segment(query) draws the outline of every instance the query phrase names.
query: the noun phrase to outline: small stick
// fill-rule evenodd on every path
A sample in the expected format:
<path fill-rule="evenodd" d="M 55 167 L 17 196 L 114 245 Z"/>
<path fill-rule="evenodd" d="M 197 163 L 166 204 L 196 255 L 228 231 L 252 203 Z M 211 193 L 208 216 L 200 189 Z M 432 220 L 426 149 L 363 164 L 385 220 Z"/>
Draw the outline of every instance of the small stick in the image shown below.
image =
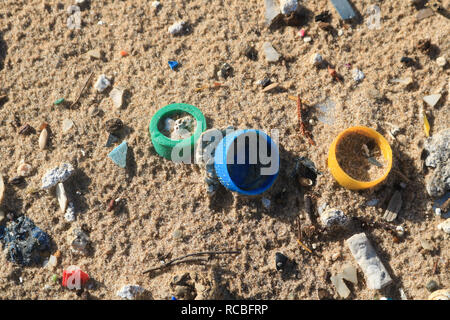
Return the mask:
<path fill-rule="evenodd" d="M 189 254 L 173 259 L 166 263 L 161 266 L 152 268 L 145 271 L 142 273 L 144 274 L 161 269 L 165 268 L 171 265 L 175 262 L 184 259 L 188 257 L 204 255 L 209 255 L 228 254 L 238 254 L 241 252 L 239 251 L 208 251 L 206 252 L 202 252 Z"/>
<path fill-rule="evenodd" d="M 310 253 L 312 254 L 313 252 L 307 247 L 298 239 L 297 238 L 297 242 L 306 250 Z"/>
<path fill-rule="evenodd" d="M 91 72 L 90 76 L 88 78 L 83 87 L 79 93 L 79 94 L 76 100 L 70 105 L 69 109 L 72 109 L 73 106 L 78 103 L 79 99 L 80 99 L 82 94 L 86 87 L 88 83 L 92 77 L 94 73 L 95 72 Z"/>
<path fill-rule="evenodd" d="M 439 256 L 436 260 L 436 263 L 435 261 L 432 273 L 433 275 L 436 274 L 439 261 Z"/>
<path fill-rule="evenodd" d="M 304 124 L 301 113 L 302 109 L 302 103 L 300 97 L 300 95 L 297 95 L 297 109 L 298 117 L 300 125 L 300 130 L 302 135 L 306 137 L 310 144 L 314 146 L 315 144 L 311 137 L 311 134 L 307 130 Z"/>

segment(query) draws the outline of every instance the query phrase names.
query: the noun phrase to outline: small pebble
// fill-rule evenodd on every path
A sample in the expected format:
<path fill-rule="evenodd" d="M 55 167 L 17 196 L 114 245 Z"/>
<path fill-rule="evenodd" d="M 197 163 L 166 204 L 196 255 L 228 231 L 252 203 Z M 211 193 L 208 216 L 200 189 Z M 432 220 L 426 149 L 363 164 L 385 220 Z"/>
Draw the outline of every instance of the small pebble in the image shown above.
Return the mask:
<path fill-rule="evenodd" d="M 152 3 L 152 7 L 156 8 L 156 9 L 160 7 L 160 5 L 161 5 L 159 1 L 153 1 Z"/>
<path fill-rule="evenodd" d="M 106 88 L 110 86 L 111 83 L 110 82 L 108 78 L 103 74 L 101 75 L 100 75 L 97 81 L 94 86 L 97 91 L 99 92 L 103 92 Z"/>
<path fill-rule="evenodd" d="M 65 133 L 66 133 L 73 127 L 74 123 L 71 119 L 64 119 L 63 121 L 62 128 L 62 132 Z"/>
<path fill-rule="evenodd" d="M 123 101 L 124 90 L 120 87 L 114 87 L 109 94 L 109 95 L 112 100 L 113 104 L 116 109 L 120 109 L 122 107 Z"/>
<path fill-rule="evenodd" d="M 323 60 L 322 56 L 318 53 L 316 53 L 312 56 L 311 61 L 311 63 L 315 66 L 316 66 L 320 65 L 323 61 Z"/>
<path fill-rule="evenodd" d="M 278 271 L 282 271 L 285 267 L 288 260 L 288 259 L 286 256 L 279 252 L 277 252 L 275 256 L 275 262 L 276 270 Z"/>
<path fill-rule="evenodd" d="M 305 43 L 308 43 L 312 41 L 312 38 L 308 36 L 309 37 L 304 37 L 303 40 Z"/>
<path fill-rule="evenodd" d="M 296 11 L 298 7 L 298 0 L 280 0 L 280 9 L 281 13 L 285 15 L 289 15 L 291 13 Z"/>
<path fill-rule="evenodd" d="M 436 60 L 436 64 L 437 62 L 438 66 L 442 67 L 446 67 L 445 66 L 447 62 L 445 57 L 444 56 L 440 56 L 442 57 L 438 57 Z"/>
<path fill-rule="evenodd" d="M 352 71 L 354 81 L 357 82 L 358 82 L 364 79 L 365 76 L 363 72 L 360 70 L 356 68 Z"/>

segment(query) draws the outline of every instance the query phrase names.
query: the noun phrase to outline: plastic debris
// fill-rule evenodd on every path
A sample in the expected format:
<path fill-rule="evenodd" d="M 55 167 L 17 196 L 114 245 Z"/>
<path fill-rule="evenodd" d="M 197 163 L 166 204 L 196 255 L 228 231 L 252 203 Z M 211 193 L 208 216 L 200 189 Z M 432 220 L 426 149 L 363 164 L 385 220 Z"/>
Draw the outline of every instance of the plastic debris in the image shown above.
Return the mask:
<path fill-rule="evenodd" d="M 270 200 L 266 198 L 262 198 L 261 200 L 263 205 L 266 209 L 269 209 L 271 204 L 271 201 Z"/>
<path fill-rule="evenodd" d="M 428 300 L 450 300 L 450 289 L 440 289 L 442 290 L 433 291 L 435 292 L 431 293 L 429 297 L 428 296 Z"/>
<path fill-rule="evenodd" d="M 363 72 L 360 70 L 356 68 L 352 71 L 353 78 L 355 82 L 358 82 L 364 79 L 365 76 Z"/>
<path fill-rule="evenodd" d="M 435 94 L 431 95 L 425 96 L 424 95 L 423 100 L 432 108 L 438 103 L 442 96 L 441 94 Z"/>
<path fill-rule="evenodd" d="M 400 191 L 396 191 L 390 200 L 387 208 L 385 212 L 383 217 L 386 221 L 391 222 L 397 218 L 397 216 L 401 209 L 402 205 L 402 198 L 401 193 Z"/>
<path fill-rule="evenodd" d="M 89 51 L 86 54 L 91 58 L 100 60 L 102 57 L 102 53 L 100 49 L 93 49 Z"/>
<path fill-rule="evenodd" d="M 408 78 L 399 79 L 401 78 L 397 78 L 390 80 L 395 83 L 399 83 L 404 85 L 406 86 L 412 83 L 413 81 L 412 77 L 406 77 Z"/>
<path fill-rule="evenodd" d="M 432 9 L 428 8 L 420 9 L 416 16 L 416 20 L 419 21 L 429 17 L 433 15 L 434 15 L 434 11 Z"/>
<path fill-rule="evenodd" d="M 64 214 L 67 208 L 68 202 L 63 183 L 58 183 L 56 187 L 56 194 L 61 211 Z"/>
<path fill-rule="evenodd" d="M 74 123 L 71 119 L 64 119 L 62 125 L 62 132 L 65 133 L 66 133 L 73 127 Z"/>
<path fill-rule="evenodd" d="M 70 289 L 77 289 L 77 290 L 81 289 L 81 287 L 85 285 L 89 279 L 89 275 L 81 270 L 78 266 L 69 266 L 67 269 L 63 270 L 62 282 L 62 286 L 67 288 Z"/>
<path fill-rule="evenodd" d="M 152 3 L 152 7 L 156 8 L 156 9 L 160 7 L 161 3 L 158 1 L 153 1 Z"/>
<path fill-rule="evenodd" d="M 65 100 L 64 98 L 61 98 L 57 99 L 54 103 L 55 105 L 59 105 L 63 103 Z"/>
<path fill-rule="evenodd" d="M 111 145 L 119 140 L 119 138 L 114 135 L 111 132 L 108 137 L 107 141 L 105 145 L 105 147 L 110 147 Z"/>
<path fill-rule="evenodd" d="M 283 254 L 279 252 L 276 252 L 275 257 L 275 262 L 276 270 L 279 271 L 283 271 L 288 261 L 288 258 Z"/>
<path fill-rule="evenodd" d="M 445 67 L 447 63 L 446 58 L 445 56 L 441 56 L 437 58 L 436 61 L 437 65 L 441 67 Z"/>
<path fill-rule="evenodd" d="M 185 28 L 185 23 L 184 21 L 180 21 L 173 24 L 173 25 L 168 28 L 169 33 L 170 33 L 173 35 L 178 35 L 184 32 Z"/>
<path fill-rule="evenodd" d="M 1 204 L 4 198 L 5 190 L 5 186 L 2 174 L 0 172 L 0 204 Z"/>
<path fill-rule="evenodd" d="M 298 33 L 299 35 L 299 36 L 303 38 L 306 34 L 306 30 L 305 29 L 301 29 L 301 31 L 300 29 Z"/>
<path fill-rule="evenodd" d="M 103 92 L 106 88 L 110 86 L 110 82 L 108 78 L 103 74 L 101 75 L 100 75 L 97 81 L 94 86 L 97 91 L 99 92 Z"/>
<path fill-rule="evenodd" d="M 86 255 L 87 255 L 88 251 L 88 245 L 90 241 L 89 237 L 84 231 L 79 228 L 73 228 L 72 231 L 69 236 L 69 243 L 70 243 L 72 247 L 72 251 Z"/>
<path fill-rule="evenodd" d="M 345 299 L 346 298 L 350 295 L 350 291 L 346 285 L 343 280 L 342 274 L 338 274 L 334 276 L 329 277 L 331 281 L 335 287 L 337 292 L 339 295 L 340 296 Z"/>
<path fill-rule="evenodd" d="M 311 63 L 315 66 L 320 66 L 318 65 L 322 64 L 323 60 L 322 56 L 319 53 L 315 53 L 312 57 L 311 59 Z"/>
<path fill-rule="evenodd" d="M 0 240 L 8 251 L 8 260 L 25 266 L 38 265 L 42 265 L 42 254 L 50 250 L 50 239 L 48 235 L 34 224 L 32 220 L 25 216 L 21 216 L 7 226 L 6 228 L 0 225 Z"/>
<path fill-rule="evenodd" d="M 126 161 L 128 148 L 127 143 L 128 142 L 124 141 L 123 142 L 109 153 L 108 156 L 113 162 L 119 166 L 119 167 L 124 168 L 126 167 Z"/>
<path fill-rule="evenodd" d="M 145 289 L 143 288 L 138 285 L 125 285 L 116 293 L 117 295 L 118 296 L 124 299 L 130 300 L 134 300 L 138 298 L 139 296 L 145 292 Z"/>
<path fill-rule="evenodd" d="M 357 272 L 355 267 L 351 265 L 346 265 L 341 273 L 343 278 L 344 279 L 353 283 L 353 284 L 357 284 L 358 283 L 357 276 Z"/>
<path fill-rule="evenodd" d="M 347 0 L 331 0 L 332 3 L 336 10 L 343 20 L 347 20 L 355 18 L 356 15 L 352 7 Z"/>
<path fill-rule="evenodd" d="M 76 215 L 75 208 L 73 202 L 69 202 L 67 208 L 65 212 L 64 217 L 67 222 L 72 222 L 76 220 Z"/>
<path fill-rule="evenodd" d="M 277 4 L 277 0 L 265 0 L 265 21 L 266 23 L 269 27 L 279 19 L 281 12 L 279 7 Z"/>
<path fill-rule="evenodd" d="M 120 109 L 122 107 L 123 101 L 124 89 L 123 89 L 120 87 L 114 87 L 109 94 L 109 95 L 112 100 L 113 104 L 116 109 Z"/>
<path fill-rule="evenodd" d="M 175 70 L 179 65 L 180 64 L 176 61 L 168 61 L 169 67 L 173 70 Z"/>
<path fill-rule="evenodd" d="M 318 120 L 323 123 L 330 125 L 334 124 L 336 118 L 335 113 L 336 103 L 330 99 L 326 99 L 326 100 L 320 103 L 313 106 L 318 112 L 319 113 L 317 117 Z"/>
<path fill-rule="evenodd" d="M 280 0 L 280 9 L 281 13 L 287 15 L 291 13 L 296 11 L 298 7 L 298 0 Z"/>
<path fill-rule="evenodd" d="M 303 41 L 306 43 L 308 43 L 312 41 L 312 38 L 308 36 L 307 36 L 303 38 Z"/>
<path fill-rule="evenodd" d="M 67 20 L 67 26 L 70 30 L 77 29 L 81 29 L 81 14 L 80 7 L 75 5 L 70 5 L 72 6 L 69 6 L 67 11 L 70 15 Z"/>
<path fill-rule="evenodd" d="M 330 208 L 330 209 L 323 211 L 320 215 L 320 220 L 322 224 L 325 228 L 331 228 L 337 226 L 341 227 L 345 227 L 349 221 L 349 220 L 343 211 L 334 208 Z"/>
<path fill-rule="evenodd" d="M 59 166 L 52 169 L 46 172 L 42 179 L 42 184 L 41 188 L 44 189 L 48 189 L 58 184 L 58 183 L 66 181 L 69 177 L 73 174 L 74 170 L 73 166 L 69 163 L 64 163 Z"/>
<path fill-rule="evenodd" d="M 121 50 L 120 53 L 121 57 L 127 57 L 129 55 L 128 52 L 124 51 L 126 50 Z"/>
<path fill-rule="evenodd" d="M 429 195 L 433 197 L 441 197 L 448 191 L 450 191 L 450 161 L 448 156 L 450 153 L 450 129 L 446 129 L 436 133 L 432 138 L 425 140 L 424 149 L 428 154 L 425 160 L 425 165 L 434 169 L 426 178 L 426 189 Z"/>
<path fill-rule="evenodd" d="M 280 56 L 280 55 L 273 47 L 269 42 L 265 42 L 262 47 L 265 54 L 266 60 L 268 62 L 276 62 L 279 60 Z"/>
<path fill-rule="evenodd" d="M 368 288 L 371 289 L 378 290 L 383 288 L 392 282 L 392 280 L 383 264 L 376 254 L 365 233 L 360 233 L 354 235 L 345 241 L 355 259 L 365 275 Z"/>
<path fill-rule="evenodd" d="M 448 234 L 450 234 L 450 219 L 446 219 L 444 222 L 440 223 L 437 227 L 437 229 L 443 231 Z"/>

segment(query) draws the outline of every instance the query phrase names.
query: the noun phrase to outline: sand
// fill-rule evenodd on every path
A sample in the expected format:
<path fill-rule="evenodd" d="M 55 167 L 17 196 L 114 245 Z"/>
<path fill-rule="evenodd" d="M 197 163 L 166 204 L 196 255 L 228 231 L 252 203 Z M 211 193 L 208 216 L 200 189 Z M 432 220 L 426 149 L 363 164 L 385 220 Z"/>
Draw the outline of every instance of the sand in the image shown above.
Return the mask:
<path fill-rule="evenodd" d="M 358 284 L 352 287 L 349 299 L 373 299 L 384 295 L 398 300 L 401 287 L 409 299 L 426 299 L 429 294 L 424 285 L 432 278 L 443 288 L 450 287 L 448 236 L 435 228 L 441 220 L 432 214 L 432 200 L 426 195 L 420 155 L 425 138 L 419 112 L 423 96 L 448 88 L 449 69 L 438 66 L 435 60 L 440 55 L 450 56 L 449 20 L 438 14 L 418 22 L 414 18 L 418 11 L 406 1 L 387 0 L 379 3 L 382 15 L 381 30 L 369 30 L 364 22 L 345 28 L 339 23 L 337 14 L 328 0 L 304 2 L 312 17 L 304 25 L 313 42 L 304 43 L 290 26 L 271 31 L 264 25 L 264 1 L 162 1 L 161 9 L 156 12 L 149 1 L 92 1 L 90 8 L 81 12 L 82 30 L 68 30 L 66 9 L 72 2 L 4 0 L 0 8 L 0 95 L 8 96 L 0 102 L 0 171 L 8 180 L 14 177 L 21 158 L 34 167 L 23 188 L 8 185 L 2 210 L 26 215 L 53 238 L 52 252 L 59 250 L 61 254 L 57 268 L 21 267 L 6 260 L 6 253 L 0 254 L 0 299 L 81 299 L 75 293 L 52 282 L 51 277 L 71 265 L 78 265 L 94 279 L 88 289 L 92 299 L 118 299 L 115 292 L 126 284 L 138 284 L 145 288 L 152 299 L 168 299 L 175 292 L 170 283 L 177 272 L 188 270 L 214 287 L 212 297 L 235 299 L 318 299 L 317 289 L 326 289 L 333 298 L 339 298 L 329 279 L 348 263 L 357 265 L 344 241 L 356 232 L 365 231 L 394 281 L 391 288 L 378 292 L 367 289 L 362 272 L 358 269 Z M 157 155 L 150 142 L 148 128 L 151 117 L 159 108 L 174 102 L 190 103 L 203 111 L 209 128 L 237 127 L 279 131 L 281 162 L 280 175 L 271 189 L 262 196 L 272 201 L 268 210 L 259 198 L 241 197 L 222 189 L 210 204 L 205 191 L 202 171 L 195 165 L 175 164 Z M 400 177 L 393 172 L 382 186 L 369 191 L 355 192 L 340 187 L 326 168 L 327 150 L 337 134 L 348 127 L 357 125 L 371 126 L 387 138 L 393 150 L 394 168 L 410 180 L 403 192 L 403 207 L 394 224 L 405 227 L 406 237 L 396 244 L 384 229 L 353 225 L 349 230 L 330 234 L 319 234 L 303 241 L 317 254 L 312 256 L 297 243 L 294 222 L 303 210 L 303 192 L 312 194 L 314 213 L 318 203 L 325 202 L 351 216 L 379 222 Z M 45 171 L 63 162 L 71 162 L 76 168 L 76 173 L 66 184 L 66 191 L 80 213 L 77 222 L 66 223 L 54 194 L 43 191 L 31 194 L 26 191 L 38 187 Z M 126 140 L 129 146 L 129 165 L 124 171 L 107 157 L 105 120 L 120 117 L 125 127 L 119 142 Z M 197 251 L 241 249 L 239 256 L 225 255 L 203 262 L 180 264 L 159 272 L 143 276 L 142 271 L 179 256 Z M 291 174 L 298 156 L 308 156 L 322 173 L 311 190 L 302 189 Z M 112 80 L 113 85 L 126 88 L 124 108 L 116 111 L 106 91 L 100 94 L 92 86 L 102 73 Z M 90 236 L 91 248 L 88 256 L 72 254 L 68 240 L 70 225 L 83 226 Z M 307 101 L 305 117 L 316 122 L 307 126 L 317 146 L 312 146 L 300 135 L 295 102 L 287 98 L 298 93 Z M 439 104 L 429 111 L 432 135 L 449 126 L 449 107 L 447 90 Z M 18 125 L 28 123 L 36 129 L 45 121 L 50 125 L 49 145 L 43 152 L 37 147 L 39 131 L 28 136 L 18 135 Z M 336 103 L 334 123 L 317 122 L 318 110 L 312 106 L 329 98 Z M 314 68 L 309 59 L 318 52 L 337 69 L 344 81 L 333 81 L 326 68 Z M 344 33 L 339 36 L 320 29 L 312 16 L 328 9 L 332 15 L 331 25 Z M 268 64 L 260 48 L 268 40 L 283 57 L 279 63 Z M 283 274 L 275 270 L 275 252 L 283 252 L 294 264 Z M 189 34 L 175 37 L 168 33 L 168 27 L 182 19 L 189 23 Z M 436 48 L 430 56 L 414 48 L 416 41 L 428 37 Z M 268 76 L 283 89 L 263 93 L 256 82 Z M 225 79 L 217 78 L 218 67 L 225 61 L 233 67 L 233 75 Z M 71 111 L 65 107 L 75 100 L 92 71 L 94 76 L 77 105 Z M 257 61 L 249 60 L 243 53 L 249 43 L 259 51 Z M 431 253 L 421 249 L 421 238 L 429 238 L 437 249 Z M 105 53 L 102 60 L 91 59 L 86 52 L 99 48 Z M 368 5 L 366 1 L 353 0 L 354 7 L 364 16 Z M 65 118 L 74 120 L 74 126 L 67 134 L 62 134 L 62 123 Z M 363 70 L 365 77 L 359 84 L 353 81 L 352 68 Z M 117 197 L 123 199 L 113 212 L 107 212 L 108 201 Z M 390 80 L 413 77 L 413 83 L 406 87 Z M 388 134 L 392 124 L 402 129 L 394 141 Z M 416 62 L 412 67 L 400 63 L 402 55 L 412 57 Z M 221 88 L 198 91 L 194 88 L 221 82 Z M 168 60 L 176 60 L 181 63 L 176 72 L 169 69 Z M 376 207 L 364 206 L 372 198 L 380 199 Z M 63 96 L 69 102 L 64 106 L 52 103 Z M 119 55 L 122 49 L 130 53 L 126 58 Z M 439 262 L 435 275 L 432 271 L 438 258 Z M 449 0 L 442 3 L 449 9 Z"/>

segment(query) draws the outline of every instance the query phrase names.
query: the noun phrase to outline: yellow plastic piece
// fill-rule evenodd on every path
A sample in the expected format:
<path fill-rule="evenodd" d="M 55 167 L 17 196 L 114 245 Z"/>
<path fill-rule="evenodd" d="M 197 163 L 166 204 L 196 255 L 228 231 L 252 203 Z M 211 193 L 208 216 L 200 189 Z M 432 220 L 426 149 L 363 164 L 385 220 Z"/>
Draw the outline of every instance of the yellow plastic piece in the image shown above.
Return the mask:
<path fill-rule="evenodd" d="M 426 136 L 429 137 L 430 129 L 430 125 L 426 115 L 425 111 L 423 111 L 423 117 L 424 127 L 424 131 Z"/>
<path fill-rule="evenodd" d="M 385 180 L 390 172 L 392 167 L 392 150 L 387 140 L 383 136 L 373 129 L 361 126 L 352 127 L 345 130 L 338 135 L 332 143 L 329 149 L 328 158 L 328 166 L 332 175 L 341 186 L 351 190 L 360 190 L 374 187 Z M 336 147 L 341 140 L 350 133 L 354 133 L 366 136 L 375 140 L 381 151 L 383 156 L 387 162 L 387 167 L 383 176 L 373 181 L 361 181 L 354 179 L 345 173 L 343 169 L 339 165 L 336 156 Z"/>

